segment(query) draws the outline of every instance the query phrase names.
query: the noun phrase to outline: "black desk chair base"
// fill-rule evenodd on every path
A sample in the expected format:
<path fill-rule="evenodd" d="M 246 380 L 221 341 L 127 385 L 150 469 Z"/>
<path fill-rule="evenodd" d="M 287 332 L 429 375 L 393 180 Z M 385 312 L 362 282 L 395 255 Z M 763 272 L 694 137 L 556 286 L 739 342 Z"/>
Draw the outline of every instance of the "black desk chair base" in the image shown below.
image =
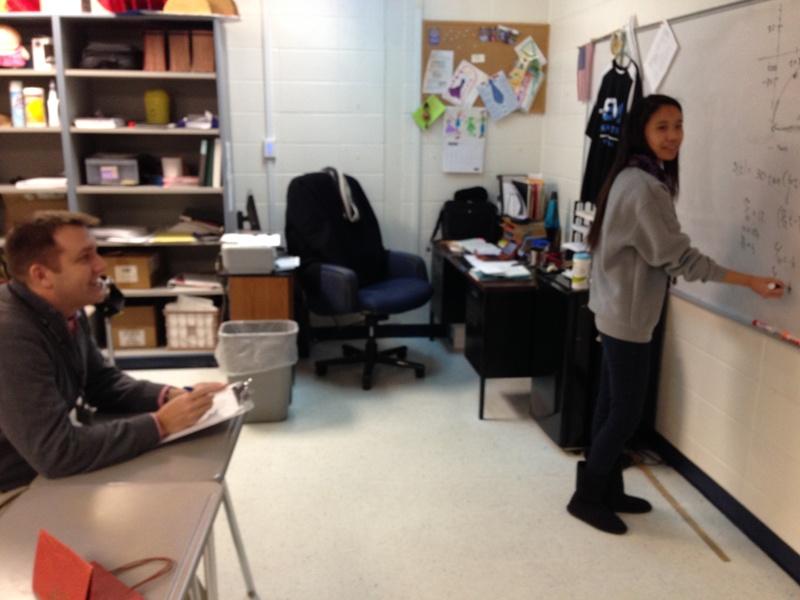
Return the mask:
<path fill-rule="evenodd" d="M 401 346 L 379 351 L 374 334 L 374 322 L 368 322 L 369 332 L 365 348 L 361 349 L 348 344 L 342 346 L 343 356 L 335 358 L 317 361 L 315 363 L 315 373 L 319 376 L 323 376 L 327 373 L 328 367 L 341 365 L 358 364 L 363 363 L 362 384 L 362 389 L 367 390 L 371 389 L 372 385 L 373 372 L 376 364 L 381 364 L 410 369 L 414 370 L 416 378 L 425 378 L 425 364 L 406 360 L 407 354 L 407 346 Z"/>

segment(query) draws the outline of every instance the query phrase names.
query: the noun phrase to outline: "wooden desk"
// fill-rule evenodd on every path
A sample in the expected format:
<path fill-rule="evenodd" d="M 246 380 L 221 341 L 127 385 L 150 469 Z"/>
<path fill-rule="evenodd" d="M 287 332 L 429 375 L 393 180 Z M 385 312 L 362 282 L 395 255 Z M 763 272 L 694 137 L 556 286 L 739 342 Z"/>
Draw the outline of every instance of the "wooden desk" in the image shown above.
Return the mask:
<path fill-rule="evenodd" d="M 137 559 L 153 556 L 166 556 L 176 560 L 176 566 L 170 573 L 144 586 L 141 591 L 147 599 L 183 599 L 193 576 L 222 498 L 222 486 L 214 482 L 190 483 L 120 483 L 109 485 L 66 485 L 59 488 L 57 494 L 49 487 L 32 488 L 16 499 L 0 518 L 0 599 L 34 598 L 32 587 L 32 570 L 39 529 L 44 528 L 88 560 L 96 560 L 109 569 Z M 134 573 L 133 577 L 123 576 L 126 583 L 135 583 L 134 577 L 142 573 Z"/>

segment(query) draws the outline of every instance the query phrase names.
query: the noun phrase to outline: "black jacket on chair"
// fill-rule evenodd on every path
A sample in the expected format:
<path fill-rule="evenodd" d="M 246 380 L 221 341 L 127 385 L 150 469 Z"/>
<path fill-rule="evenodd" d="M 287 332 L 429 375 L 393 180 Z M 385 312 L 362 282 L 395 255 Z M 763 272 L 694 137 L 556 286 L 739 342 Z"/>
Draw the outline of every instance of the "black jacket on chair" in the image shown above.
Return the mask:
<path fill-rule="evenodd" d="M 303 271 L 317 263 L 328 263 L 346 267 L 355 271 L 360 288 L 384 279 L 387 271 L 387 251 L 383 245 L 379 225 L 361 186 L 353 177 L 346 176 L 354 202 L 360 214 L 359 221 L 351 222 L 345 217 L 337 183 L 329 174 L 322 172 L 307 174 L 292 180 L 288 189 L 288 195 L 291 200 L 287 205 L 285 232 L 288 252 L 300 258 Z"/>

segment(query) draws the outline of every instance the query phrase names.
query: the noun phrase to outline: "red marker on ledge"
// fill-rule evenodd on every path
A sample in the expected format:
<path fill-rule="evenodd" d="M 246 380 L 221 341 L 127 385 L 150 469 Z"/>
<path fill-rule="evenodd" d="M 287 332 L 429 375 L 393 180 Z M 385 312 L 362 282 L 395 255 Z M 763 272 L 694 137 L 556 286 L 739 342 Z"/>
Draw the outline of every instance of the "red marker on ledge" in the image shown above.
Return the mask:
<path fill-rule="evenodd" d="M 800 339 L 783 330 L 779 330 L 760 320 L 754 319 L 751 324 L 759 329 L 768 333 L 773 336 L 783 340 L 796 346 L 800 347 Z"/>

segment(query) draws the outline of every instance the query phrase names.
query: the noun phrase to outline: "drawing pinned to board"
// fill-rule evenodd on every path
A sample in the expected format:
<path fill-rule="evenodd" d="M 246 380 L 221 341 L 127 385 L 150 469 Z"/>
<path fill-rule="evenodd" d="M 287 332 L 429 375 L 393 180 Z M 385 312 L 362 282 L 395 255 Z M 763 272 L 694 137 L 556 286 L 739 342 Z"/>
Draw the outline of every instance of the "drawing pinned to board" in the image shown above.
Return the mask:
<path fill-rule="evenodd" d="M 442 93 L 442 98 L 451 104 L 463 107 L 471 107 L 474 103 L 478 94 L 478 86 L 487 80 L 488 76 L 482 71 L 466 60 L 462 60 L 454 72 L 452 77 L 447 85 L 447 89 Z"/>
<path fill-rule="evenodd" d="M 477 108 L 469 108 L 447 107 L 445 114 L 445 121 L 443 137 L 443 171 L 457 173 L 479 173 L 483 172 L 486 132 L 488 117 L 487 109 Z"/>
<path fill-rule="evenodd" d="M 509 82 L 515 93 L 519 110 L 523 112 L 529 112 L 544 79 L 543 66 L 547 63 L 547 59 L 532 37 L 528 36 L 514 48 L 518 57 L 513 68 L 508 75 Z"/>
<path fill-rule="evenodd" d="M 452 50 L 432 50 L 429 55 L 426 66 L 423 82 L 423 93 L 428 94 L 440 94 L 446 91 L 448 82 L 451 80 L 453 73 L 454 54 Z"/>
<path fill-rule="evenodd" d="M 487 82 L 481 84 L 478 91 L 483 102 L 488 110 L 492 120 L 496 121 L 503 118 L 518 109 L 518 103 L 516 94 L 504 72 L 500 71 L 491 76 Z"/>
<path fill-rule="evenodd" d="M 415 122 L 423 131 L 427 129 L 444 114 L 446 107 L 437 96 L 433 95 L 427 97 L 421 106 L 411 114 Z"/>

